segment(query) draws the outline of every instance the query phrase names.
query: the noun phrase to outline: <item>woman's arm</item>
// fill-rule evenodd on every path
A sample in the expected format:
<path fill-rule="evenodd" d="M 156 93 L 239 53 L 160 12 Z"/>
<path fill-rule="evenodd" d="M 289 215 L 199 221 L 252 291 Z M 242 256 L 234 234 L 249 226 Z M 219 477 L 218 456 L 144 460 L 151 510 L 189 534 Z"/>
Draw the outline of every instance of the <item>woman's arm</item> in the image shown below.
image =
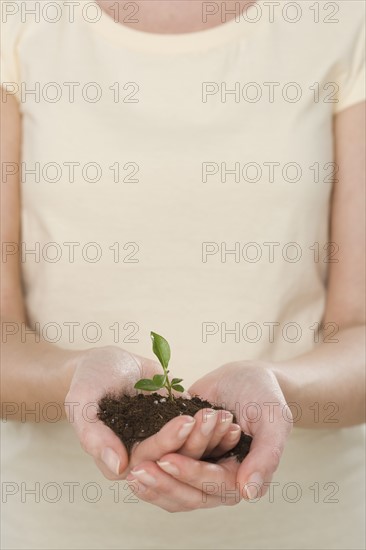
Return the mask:
<path fill-rule="evenodd" d="M 339 167 L 338 180 L 335 184 L 332 200 L 331 219 L 331 240 L 339 246 L 338 263 L 330 263 L 326 309 L 323 323 L 331 322 L 338 324 L 339 332 L 336 336 L 338 342 L 320 344 L 311 352 L 291 360 L 274 365 L 273 370 L 288 402 L 296 402 L 301 406 L 302 417 L 295 425 L 306 427 L 340 427 L 365 422 L 365 414 L 365 232 L 365 102 L 347 109 L 336 116 L 334 124 L 335 140 L 335 160 Z M 321 418 L 332 412 L 332 405 L 325 411 L 326 403 L 334 403 L 340 410 L 333 415 L 336 422 L 323 423 Z M 320 410 L 319 419 L 316 412 L 318 405 Z"/>
<path fill-rule="evenodd" d="M 73 367 L 69 360 L 77 356 L 80 352 L 71 352 L 44 341 L 34 344 L 28 334 L 27 343 L 21 341 L 21 325 L 26 326 L 26 315 L 22 293 L 19 254 L 6 254 L 14 244 L 19 245 L 20 237 L 20 211 L 21 205 L 19 179 L 19 173 L 5 177 L 2 169 L 1 194 L 1 233 L 2 251 L 1 274 L 1 329 L 2 334 L 1 357 L 1 416 L 10 419 L 22 419 L 26 410 L 33 410 L 36 406 L 40 407 L 49 402 L 57 402 L 62 410 L 65 397 L 69 387 L 73 372 Z M 1 162 L 3 169 L 6 163 L 15 163 L 19 167 L 21 136 L 21 116 L 16 98 L 8 96 L 7 101 L 1 103 Z"/>

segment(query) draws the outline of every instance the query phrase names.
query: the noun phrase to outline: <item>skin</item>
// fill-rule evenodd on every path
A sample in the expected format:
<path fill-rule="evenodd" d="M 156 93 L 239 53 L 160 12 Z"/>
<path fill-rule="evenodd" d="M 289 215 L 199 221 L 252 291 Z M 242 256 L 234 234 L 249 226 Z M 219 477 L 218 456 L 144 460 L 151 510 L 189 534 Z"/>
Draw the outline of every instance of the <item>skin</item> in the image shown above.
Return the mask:
<path fill-rule="evenodd" d="M 240 15 L 253 0 L 236 1 L 228 3 L 227 11 L 219 9 L 214 13 L 215 6 L 208 6 L 208 2 L 202 2 L 195 0 L 157 0 L 151 1 L 141 0 L 133 1 L 134 13 L 132 13 L 130 0 L 118 0 L 119 10 L 115 9 L 115 3 L 99 0 L 97 2 L 103 10 L 107 12 L 112 18 L 129 27 L 138 30 L 152 33 L 167 34 L 194 32 L 215 27 Z"/>
<path fill-rule="evenodd" d="M 262 497 L 277 467 L 291 429 L 291 403 L 296 401 L 302 413 L 295 425 L 310 428 L 336 428 L 350 426 L 364 422 L 364 371 L 365 277 L 363 255 L 365 244 L 364 194 L 365 104 L 361 103 L 341 112 L 334 120 L 335 160 L 340 169 L 332 196 L 330 238 L 340 246 L 340 263 L 330 263 L 326 305 L 323 321 L 339 325 L 338 343 L 323 343 L 307 354 L 280 363 L 245 361 L 224 365 L 198 380 L 189 390 L 211 401 L 224 402 L 228 409 L 239 410 L 238 421 L 242 429 L 254 437 L 251 452 L 241 465 L 231 458 L 214 465 L 198 460 L 210 451 L 220 454 L 237 443 L 239 430 L 217 414 L 210 418 L 199 412 L 192 423 L 188 417 L 173 418 L 159 433 L 140 444 L 133 451 L 129 462 L 123 445 L 111 430 L 95 419 L 95 408 L 88 409 L 88 423 L 80 412 L 86 403 L 95 403 L 106 390 L 123 388 L 131 391 L 135 380 L 161 371 L 155 362 L 128 353 L 117 347 L 96 348 L 86 351 L 65 350 L 46 342 L 23 344 L 17 332 L 2 347 L 1 399 L 3 417 L 20 421 L 22 402 L 27 408 L 52 401 L 63 406 L 84 450 L 93 457 L 97 465 L 108 479 L 128 479 L 139 498 L 172 512 L 236 504 L 241 499 Z M 203 24 L 200 2 L 160 1 L 140 3 L 140 21 L 134 28 L 147 32 L 174 33 L 195 31 L 221 24 L 219 13 Z M 20 280 L 21 275 L 19 257 L 14 254 L 2 267 L 2 322 L 15 323 L 15 327 L 27 321 Z M 2 182 L 1 221 L 3 242 L 20 242 L 20 190 L 18 176 L 14 175 L 6 184 Z M 6 103 L 1 103 L 2 162 L 20 162 L 21 120 L 16 100 L 10 96 Z M 337 422 L 329 424 L 316 420 L 311 407 L 316 401 L 322 412 L 330 401 L 338 405 Z M 257 423 L 244 412 L 243 403 L 255 401 L 265 412 L 267 402 L 275 403 L 272 418 L 264 413 Z M 186 433 L 178 437 L 182 427 Z"/>

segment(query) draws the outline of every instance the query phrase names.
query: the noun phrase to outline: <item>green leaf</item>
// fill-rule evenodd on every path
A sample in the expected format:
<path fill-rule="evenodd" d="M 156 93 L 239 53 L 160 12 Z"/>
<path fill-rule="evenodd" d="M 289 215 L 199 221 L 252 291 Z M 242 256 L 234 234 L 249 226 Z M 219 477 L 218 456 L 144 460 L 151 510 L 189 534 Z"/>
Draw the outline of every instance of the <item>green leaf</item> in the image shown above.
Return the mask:
<path fill-rule="evenodd" d="M 161 388 L 163 387 L 166 381 L 166 377 L 165 374 L 161 375 L 157 375 L 159 374 L 155 375 L 154 375 L 152 380 L 154 384 L 159 386 Z"/>
<path fill-rule="evenodd" d="M 143 390 L 148 391 L 155 391 L 160 390 L 162 386 L 154 383 L 153 380 L 147 379 L 140 379 L 134 386 L 135 389 Z"/>
<path fill-rule="evenodd" d="M 179 378 L 178 378 L 174 378 L 171 380 L 171 384 L 174 385 L 174 384 L 178 384 L 184 380 Z"/>
<path fill-rule="evenodd" d="M 171 355 L 170 347 L 167 341 L 161 336 L 153 332 L 150 333 L 153 343 L 153 352 L 158 358 L 165 371 L 167 369 Z"/>
<path fill-rule="evenodd" d="M 173 385 L 172 387 L 175 391 L 180 392 L 184 392 L 184 390 L 183 386 L 182 386 L 178 384 L 177 385 Z"/>

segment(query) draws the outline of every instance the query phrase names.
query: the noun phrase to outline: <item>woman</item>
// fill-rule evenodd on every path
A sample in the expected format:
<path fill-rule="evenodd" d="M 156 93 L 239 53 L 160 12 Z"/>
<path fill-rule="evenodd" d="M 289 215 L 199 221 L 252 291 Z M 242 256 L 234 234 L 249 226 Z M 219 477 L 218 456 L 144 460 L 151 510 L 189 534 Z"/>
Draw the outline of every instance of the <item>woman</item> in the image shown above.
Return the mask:
<path fill-rule="evenodd" d="M 360 2 L 314 3 L 131 1 L 75 3 L 5 2 L 3 61 L 3 349 L 2 395 L 5 447 L 3 463 L 4 548 L 299 548 L 362 548 L 363 456 L 362 438 L 364 353 L 363 194 L 364 130 L 363 39 L 364 4 Z M 176 418 L 157 434 L 134 449 L 129 463 L 123 443 L 97 419 L 94 405 L 109 389 L 131 391 L 136 380 L 158 371 L 150 351 L 149 330 L 164 334 L 172 344 L 172 374 L 182 377 L 189 391 L 236 412 L 240 427 L 254 437 L 250 453 L 242 464 L 227 459 L 214 466 L 200 459 L 216 445 L 223 451 L 237 444 L 239 429 L 216 415 Z"/>

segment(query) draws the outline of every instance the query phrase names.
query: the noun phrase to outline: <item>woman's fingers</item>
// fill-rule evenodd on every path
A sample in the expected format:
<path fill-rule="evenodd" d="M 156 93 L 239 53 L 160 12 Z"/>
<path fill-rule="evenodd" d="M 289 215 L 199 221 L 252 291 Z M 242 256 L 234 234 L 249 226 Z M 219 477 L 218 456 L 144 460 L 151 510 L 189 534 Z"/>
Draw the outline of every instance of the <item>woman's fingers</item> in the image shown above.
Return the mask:
<path fill-rule="evenodd" d="M 78 402 L 73 401 L 67 396 L 65 402 L 65 406 L 66 414 L 70 423 L 74 426 L 83 450 L 92 456 L 104 475 L 109 479 L 118 479 L 128 466 L 128 454 L 123 444 L 113 431 L 98 419 L 97 415 L 98 407 L 97 403 L 90 400 L 89 396 L 80 392 L 78 395 Z"/>
<path fill-rule="evenodd" d="M 292 427 L 292 423 L 284 421 L 282 418 L 274 422 L 263 422 L 255 432 L 253 441 L 249 453 L 239 468 L 238 475 L 238 480 L 241 486 L 245 487 L 248 499 L 255 499 L 264 495 L 268 488 L 267 484 L 271 481 L 272 477 L 278 466 L 288 437 Z"/>
<path fill-rule="evenodd" d="M 140 464 L 130 472 L 127 478 L 128 481 L 133 484 L 134 492 L 140 499 L 160 507 L 170 512 L 180 512 L 189 511 L 201 508 L 210 508 L 219 506 L 225 504 L 220 497 L 213 494 L 205 493 L 201 490 L 187 484 L 176 479 L 159 468 L 155 462 L 147 461 Z M 235 499 L 231 498 L 227 500 L 226 504 L 235 504 Z"/>
<path fill-rule="evenodd" d="M 232 424 L 233 419 L 233 415 L 230 411 L 222 410 L 217 410 L 217 420 L 216 425 L 209 442 L 203 455 L 209 456 L 214 449 L 222 442 L 226 435 L 229 431 Z M 226 449 L 228 451 L 230 447 Z"/>
<path fill-rule="evenodd" d="M 170 452 L 174 452 L 181 448 L 194 428 L 195 424 L 195 419 L 190 416 L 182 415 L 171 420 L 157 433 L 138 444 L 132 451 L 131 455 L 130 468 L 133 468 L 135 465 L 147 460 L 152 461 L 156 461 L 163 455 Z"/>
<path fill-rule="evenodd" d="M 240 494 L 240 487 L 237 481 L 237 475 L 239 464 L 234 458 L 226 459 L 218 464 L 214 464 L 197 460 L 174 453 L 163 456 L 156 464 L 165 472 L 184 484 L 195 488 L 209 495 L 218 497 L 222 500 L 222 504 L 230 504 L 230 500 L 239 501 L 242 497 Z M 224 502 L 227 498 L 228 502 Z"/>
<path fill-rule="evenodd" d="M 195 414 L 196 424 L 194 429 L 185 443 L 180 449 L 179 453 L 185 456 L 198 459 L 207 454 L 220 443 L 221 440 L 229 429 L 232 422 L 233 415 L 229 411 L 225 411 L 209 409 L 202 409 Z"/>
<path fill-rule="evenodd" d="M 198 412 L 195 415 L 196 424 L 194 429 L 185 443 L 179 450 L 180 454 L 194 458 L 200 458 L 204 453 L 214 433 L 218 418 L 217 410 L 209 409 L 203 409 Z"/>
<path fill-rule="evenodd" d="M 195 424 L 195 418 L 188 416 L 182 416 L 174 418 L 162 428 L 159 432 L 140 443 L 132 451 L 129 464 L 128 454 L 123 444 L 113 431 L 98 419 L 97 414 L 98 408 L 97 403 L 88 403 L 79 393 L 80 401 L 72 407 L 66 407 L 70 422 L 74 425 L 83 450 L 92 456 L 103 475 L 109 479 L 124 479 L 133 466 L 145 460 L 157 460 L 166 453 L 177 451 L 185 442 Z"/>
<path fill-rule="evenodd" d="M 218 445 L 209 452 L 206 452 L 205 455 L 216 458 L 221 456 L 232 449 L 236 446 L 240 439 L 241 433 L 241 427 L 237 424 L 229 424 L 228 429 L 220 441 Z"/>
<path fill-rule="evenodd" d="M 117 474 L 113 472 L 111 467 L 107 467 L 105 463 L 101 460 L 94 457 L 94 461 L 96 465 L 103 475 L 103 476 L 109 480 L 120 480 L 124 479 L 125 475 L 122 471 L 122 474 Z M 126 469 L 125 467 L 123 471 L 127 470 Z"/>

